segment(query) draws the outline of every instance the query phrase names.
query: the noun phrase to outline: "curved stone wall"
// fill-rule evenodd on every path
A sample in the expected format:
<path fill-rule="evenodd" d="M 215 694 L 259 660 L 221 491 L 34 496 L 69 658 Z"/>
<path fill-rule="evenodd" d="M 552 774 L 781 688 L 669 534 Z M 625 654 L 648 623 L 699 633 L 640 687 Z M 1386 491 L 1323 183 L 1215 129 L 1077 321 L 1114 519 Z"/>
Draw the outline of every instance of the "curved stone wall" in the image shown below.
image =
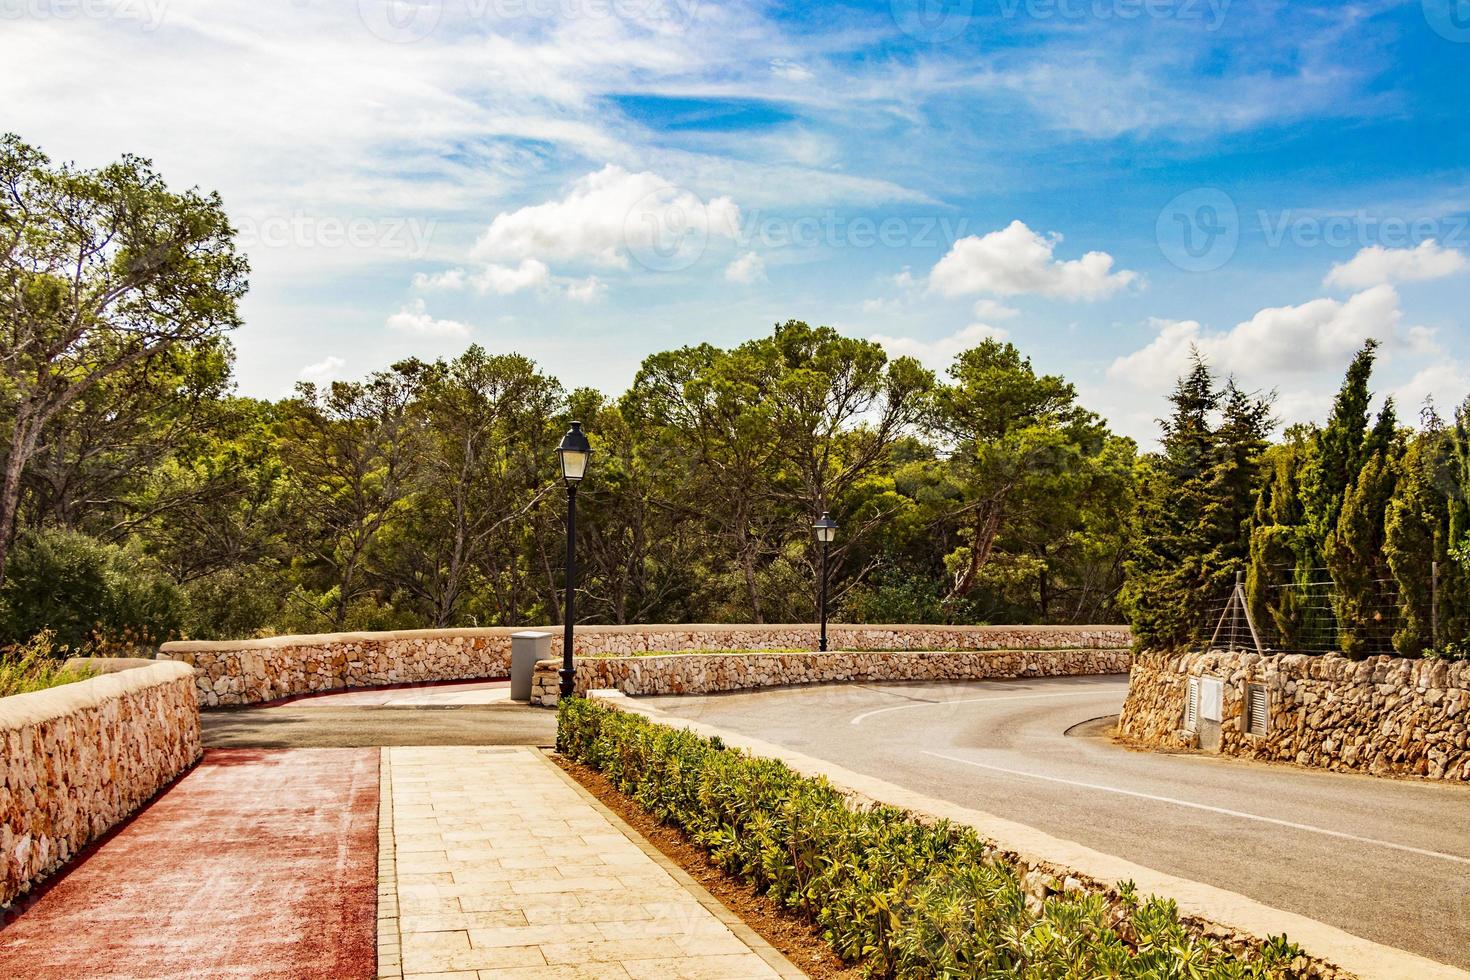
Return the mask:
<path fill-rule="evenodd" d="M 198 704 L 192 670 L 183 664 L 154 662 L 50 689 L 0 699 L 0 737 L 5 752 L 0 780 L 0 908 L 9 904 L 151 798 L 201 756 Z"/>
<path fill-rule="evenodd" d="M 294 695 L 340 689 L 477 678 L 501 678 L 509 676 L 510 638 L 519 628 L 487 628 L 289 636 L 239 641 L 181 641 L 164 644 L 158 657 L 187 663 L 195 667 L 200 701 L 204 706 L 253 704 Z M 1066 648 L 1121 649 L 1132 643 L 1128 628 L 1117 626 L 1042 626 L 954 627 L 907 625 L 838 626 L 829 627 L 829 646 L 846 650 L 974 650 Z M 577 627 L 577 657 L 612 656 L 642 652 L 721 649 L 815 649 L 818 636 L 816 625 L 640 625 Z M 561 630 L 547 626 L 553 655 L 560 656 Z"/>
<path fill-rule="evenodd" d="M 617 690 L 629 695 L 698 694 L 771 686 L 858 681 L 972 680 L 977 679 L 1125 673 L 1132 657 L 1127 649 L 1013 649 L 958 651 L 909 651 L 800 653 L 694 654 L 580 659 L 576 664 L 575 691 L 580 694 L 592 690 Z M 559 660 L 544 660 L 537 663 L 531 704 L 555 706 L 559 692 Z"/>
<path fill-rule="evenodd" d="M 1220 753 L 1248 758 L 1288 762 L 1334 770 L 1419 776 L 1470 782 L 1470 661 L 1415 660 L 1378 656 L 1355 662 L 1339 656 L 1273 655 L 1239 652 L 1214 651 L 1183 654 L 1144 653 L 1135 659 L 1118 733 L 1136 742 L 1163 747 L 1192 747 L 1196 737 L 1183 729 L 1189 677 L 1212 677 L 1222 680 L 1222 708 L 1218 731 Z M 1251 734 L 1247 730 L 1246 685 L 1261 684 L 1267 699 L 1264 734 Z"/>

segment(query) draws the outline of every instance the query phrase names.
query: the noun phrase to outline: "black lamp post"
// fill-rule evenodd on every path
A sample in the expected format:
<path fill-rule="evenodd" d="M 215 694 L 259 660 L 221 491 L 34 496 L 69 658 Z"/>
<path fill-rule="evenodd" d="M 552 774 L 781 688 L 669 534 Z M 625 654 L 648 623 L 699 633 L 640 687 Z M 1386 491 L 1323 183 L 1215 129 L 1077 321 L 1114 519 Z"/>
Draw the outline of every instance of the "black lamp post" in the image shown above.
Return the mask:
<path fill-rule="evenodd" d="M 827 651 L 827 592 L 828 570 L 828 551 L 830 543 L 834 540 L 838 526 L 830 517 L 829 513 L 824 511 L 820 519 L 812 525 L 813 530 L 821 546 L 819 597 L 820 635 L 819 651 L 823 652 Z"/>
<path fill-rule="evenodd" d="M 581 421 L 572 421 L 557 450 L 568 497 L 564 615 L 563 665 L 560 671 L 560 697 L 570 699 L 574 690 L 574 665 L 573 652 L 574 630 L 574 596 L 576 583 L 575 527 L 577 485 L 585 476 L 591 453 L 589 441 L 581 429 Z"/>

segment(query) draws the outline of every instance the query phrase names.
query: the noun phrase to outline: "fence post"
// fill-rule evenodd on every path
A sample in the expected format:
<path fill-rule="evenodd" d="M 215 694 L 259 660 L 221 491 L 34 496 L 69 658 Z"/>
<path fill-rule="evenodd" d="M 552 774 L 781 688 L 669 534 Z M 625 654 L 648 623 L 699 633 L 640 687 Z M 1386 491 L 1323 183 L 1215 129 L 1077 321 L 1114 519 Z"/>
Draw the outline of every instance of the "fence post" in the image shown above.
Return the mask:
<path fill-rule="evenodd" d="M 1439 650 L 1439 563 L 1434 559 L 1431 563 L 1431 645 L 1434 649 Z"/>

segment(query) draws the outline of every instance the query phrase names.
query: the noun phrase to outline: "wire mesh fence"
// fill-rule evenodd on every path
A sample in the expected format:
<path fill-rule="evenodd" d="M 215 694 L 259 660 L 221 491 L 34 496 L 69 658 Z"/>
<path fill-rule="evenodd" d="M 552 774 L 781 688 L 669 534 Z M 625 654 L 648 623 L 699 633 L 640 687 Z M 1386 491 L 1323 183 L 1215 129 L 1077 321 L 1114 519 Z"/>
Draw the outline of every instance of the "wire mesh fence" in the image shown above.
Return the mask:
<path fill-rule="evenodd" d="M 1196 646 L 1201 649 L 1252 649 L 1262 653 L 1279 652 L 1320 654 L 1351 649 L 1358 655 L 1394 654 L 1394 637 L 1401 625 L 1399 586 L 1391 577 L 1371 578 L 1351 583 L 1345 590 L 1326 567 L 1293 567 L 1273 569 L 1266 582 L 1249 582 L 1242 573 L 1229 591 L 1210 604 L 1205 621 L 1208 632 L 1199 637 Z"/>

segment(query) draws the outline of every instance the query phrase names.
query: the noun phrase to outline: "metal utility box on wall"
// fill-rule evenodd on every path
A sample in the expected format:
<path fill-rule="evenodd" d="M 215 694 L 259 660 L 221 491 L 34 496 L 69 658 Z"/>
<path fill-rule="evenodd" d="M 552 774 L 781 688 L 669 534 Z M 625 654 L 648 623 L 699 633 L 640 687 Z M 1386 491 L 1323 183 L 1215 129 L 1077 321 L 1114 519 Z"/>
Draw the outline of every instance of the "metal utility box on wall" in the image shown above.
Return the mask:
<path fill-rule="evenodd" d="M 1268 734 L 1270 702 L 1269 693 L 1265 684 L 1252 682 L 1245 685 L 1245 697 L 1243 709 L 1242 728 L 1245 733 L 1253 736 L 1262 737 Z"/>
<path fill-rule="evenodd" d="M 511 683 L 510 698 L 515 701 L 529 701 L 532 694 L 534 668 L 537 661 L 551 658 L 551 634 L 537 631 L 521 631 L 511 635 Z"/>
<path fill-rule="evenodd" d="M 1214 752 L 1221 751 L 1221 726 L 1223 715 L 1223 700 L 1224 682 L 1219 677 L 1189 677 L 1185 713 L 1185 730 L 1195 736 L 1195 744 L 1200 748 Z"/>

